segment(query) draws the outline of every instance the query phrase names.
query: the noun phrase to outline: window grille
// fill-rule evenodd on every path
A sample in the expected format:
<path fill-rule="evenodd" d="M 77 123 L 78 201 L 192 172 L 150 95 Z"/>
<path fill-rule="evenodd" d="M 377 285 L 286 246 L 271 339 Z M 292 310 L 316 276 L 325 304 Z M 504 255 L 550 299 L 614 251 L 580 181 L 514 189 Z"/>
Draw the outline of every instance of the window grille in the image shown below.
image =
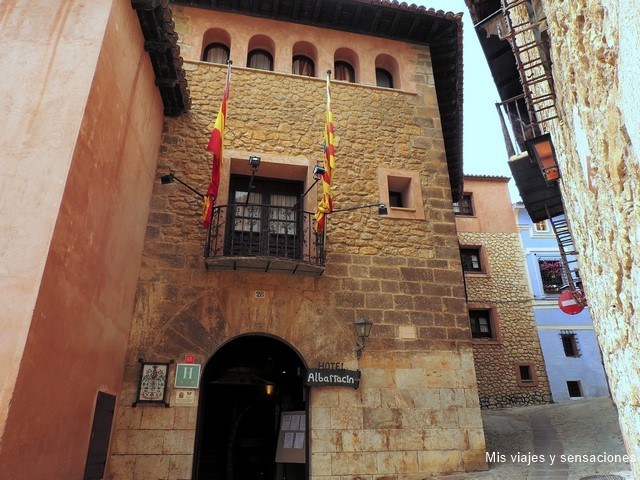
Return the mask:
<path fill-rule="evenodd" d="M 543 290 L 545 294 L 556 294 L 561 292 L 562 288 L 565 284 L 565 278 L 561 260 L 558 258 L 538 258 L 538 262 L 542 284 Z"/>

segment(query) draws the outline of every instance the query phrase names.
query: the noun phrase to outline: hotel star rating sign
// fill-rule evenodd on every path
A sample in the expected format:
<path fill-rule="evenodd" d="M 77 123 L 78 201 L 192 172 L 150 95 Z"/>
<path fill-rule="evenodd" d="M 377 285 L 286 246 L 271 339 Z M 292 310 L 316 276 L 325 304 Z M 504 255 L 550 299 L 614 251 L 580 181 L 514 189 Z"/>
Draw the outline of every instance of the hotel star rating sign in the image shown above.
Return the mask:
<path fill-rule="evenodd" d="M 177 364 L 174 388 L 190 388 L 197 389 L 199 386 L 199 381 L 201 369 L 201 364 L 194 364 L 180 363 Z"/>

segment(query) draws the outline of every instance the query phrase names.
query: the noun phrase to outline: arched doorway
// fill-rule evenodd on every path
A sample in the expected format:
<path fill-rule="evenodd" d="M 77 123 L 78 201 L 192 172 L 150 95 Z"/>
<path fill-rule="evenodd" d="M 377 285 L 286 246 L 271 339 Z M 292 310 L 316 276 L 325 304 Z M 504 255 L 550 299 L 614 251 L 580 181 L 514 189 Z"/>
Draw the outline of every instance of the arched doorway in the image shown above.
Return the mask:
<path fill-rule="evenodd" d="M 298 354 L 289 346 L 276 338 L 264 335 L 244 335 L 225 344 L 209 360 L 202 375 L 194 456 L 193 480 L 304 480 L 307 476 L 306 464 L 284 464 L 275 462 L 281 412 L 294 411 L 306 411 L 306 391 L 303 383 L 304 363 Z"/>

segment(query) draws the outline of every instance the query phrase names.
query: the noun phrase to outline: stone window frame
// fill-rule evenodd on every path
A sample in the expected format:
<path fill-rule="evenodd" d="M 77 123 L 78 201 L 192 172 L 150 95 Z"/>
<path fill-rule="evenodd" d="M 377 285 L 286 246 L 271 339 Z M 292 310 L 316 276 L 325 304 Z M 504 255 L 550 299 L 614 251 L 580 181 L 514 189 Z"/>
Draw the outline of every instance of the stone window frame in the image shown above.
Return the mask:
<path fill-rule="evenodd" d="M 516 382 L 518 386 L 523 387 L 534 387 L 538 386 L 539 382 L 538 378 L 536 373 L 535 364 L 531 362 L 518 362 L 515 366 Z M 528 367 L 531 376 L 531 380 L 523 380 L 522 376 L 521 367 Z"/>
<path fill-rule="evenodd" d="M 377 167 L 380 196 L 380 203 L 385 204 L 388 208 L 388 214 L 386 218 L 418 220 L 425 220 L 424 203 L 419 173 L 415 171 L 400 169 L 394 169 L 382 167 Z M 395 192 L 400 193 L 405 206 L 399 207 L 392 207 L 390 204 L 390 192 Z"/>
<path fill-rule="evenodd" d="M 465 270 L 462 267 L 463 275 L 471 277 L 480 277 L 491 278 L 491 273 L 489 259 L 486 250 L 485 246 L 481 244 L 459 244 L 460 250 L 465 249 L 477 249 L 479 253 L 480 270 Z"/>
<path fill-rule="evenodd" d="M 475 345 L 500 345 L 503 343 L 498 312 L 495 305 L 486 303 L 468 302 L 467 307 L 468 314 L 471 311 L 489 311 L 490 330 L 493 334 L 492 338 L 473 338 L 471 331 L 470 322 L 469 324 L 469 332 L 471 339 L 471 343 Z M 470 321 L 470 315 L 469 317 L 469 323 Z"/>

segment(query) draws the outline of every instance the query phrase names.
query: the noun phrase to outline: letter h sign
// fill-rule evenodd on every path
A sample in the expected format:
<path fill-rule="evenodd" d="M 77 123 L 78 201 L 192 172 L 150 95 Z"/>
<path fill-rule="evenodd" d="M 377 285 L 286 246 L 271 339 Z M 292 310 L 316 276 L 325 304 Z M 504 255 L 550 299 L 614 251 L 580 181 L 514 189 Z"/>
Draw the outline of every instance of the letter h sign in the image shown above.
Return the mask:
<path fill-rule="evenodd" d="M 179 363 L 177 364 L 174 388 L 190 388 L 197 389 L 199 386 L 199 381 L 201 368 L 201 364 L 185 364 Z"/>

